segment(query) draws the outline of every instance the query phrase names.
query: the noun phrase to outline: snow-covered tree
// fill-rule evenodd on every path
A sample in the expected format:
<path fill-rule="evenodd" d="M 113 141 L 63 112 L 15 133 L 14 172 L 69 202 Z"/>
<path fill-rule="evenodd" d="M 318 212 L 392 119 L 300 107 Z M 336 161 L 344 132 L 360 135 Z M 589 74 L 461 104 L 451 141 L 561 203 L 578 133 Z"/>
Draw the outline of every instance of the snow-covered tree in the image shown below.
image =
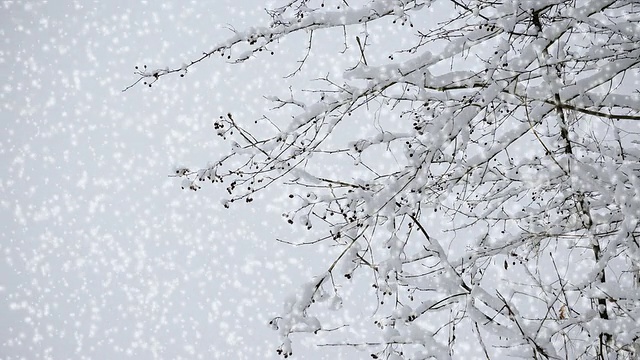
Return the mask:
<path fill-rule="evenodd" d="M 339 249 L 337 257 L 296 293 L 270 325 L 279 332 L 282 342 L 277 351 L 287 358 L 292 354 L 291 333 L 315 333 L 333 330 L 331 315 L 317 309 L 339 308 L 340 303 L 378 304 L 370 322 L 379 328 L 380 336 L 353 339 L 346 333 L 330 345 L 364 348 L 375 359 L 501 358 L 515 356 L 539 359 L 613 358 L 627 359 L 640 357 L 640 91 L 640 3 L 633 0 L 520 0 L 504 1 L 468 0 L 293 0 L 269 11 L 271 23 L 241 31 L 181 66 L 156 69 L 138 67 L 136 84 L 151 85 L 167 75 L 184 75 L 214 55 L 235 63 L 266 57 L 283 38 L 298 32 L 307 34 L 306 56 L 290 63 L 292 82 L 314 54 L 324 51 L 312 38 L 318 32 L 338 30 L 343 34 L 345 49 L 334 56 L 351 57 L 353 64 L 339 73 L 327 66 L 328 75 L 304 88 L 272 89 L 273 112 L 257 120 L 225 114 L 214 120 L 216 134 L 231 143 L 231 151 L 198 170 L 177 167 L 173 176 L 183 178 L 183 187 L 198 191 L 205 182 L 221 183 L 226 189 L 223 207 L 251 201 L 266 187 L 287 187 L 292 207 L 283 215 L 286 222 L 313 230 L 301 244 L 327 244 Z M 376 41 L 376 24 L 414 34 L 392 43 Z M 373 290 L 356 294 L 348 289 L 365 287 Z M 355 330 L 364 324 L 345 323 Z"/>

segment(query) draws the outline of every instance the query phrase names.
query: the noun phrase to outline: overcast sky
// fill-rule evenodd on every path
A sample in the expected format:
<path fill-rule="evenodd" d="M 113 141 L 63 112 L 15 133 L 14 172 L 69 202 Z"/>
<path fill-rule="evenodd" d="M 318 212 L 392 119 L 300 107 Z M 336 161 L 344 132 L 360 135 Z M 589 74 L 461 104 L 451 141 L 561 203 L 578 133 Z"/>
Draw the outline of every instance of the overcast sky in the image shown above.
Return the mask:
<path fill-rule="evenodd" d="M 277 242 L 275 238 L 300 236 L 282 220 L 279 200 L 286 198 L 282 190 L 265 193 L 267 198 L 226 211 L 220 204 L 223 187 L 207 187 L 196 193 L 181 190 L 179 181 L 168 177 L 173 165 L 203 166 L 229 145 L 217 140 L 211 122 L 229 111 L 244 119 L 257 119 L 268 106 L 261 96 L 274 88 L 287 89 L 282 77 L 295 68 L 278 66 L 304 54 L 304 37 L 292 38 L 290 45 L 281 43 L 272 59 L 255 59 L 246 64 L 231 66 L 218 59 L 208 60 L 185 78 L 166 78 L 151 89 L 139 86 L 124 93 L 120 91 L 135 80 L 134 66 L 177 66 L 229 35 L 228 25 L 240 28 L 268 21 L 261 2 L 211 1 L 110 1 L 94 2 L 62 0 L 45 2 L 2 1 L 0 13 L 0 129 L 0 237 L 0 359 L 117 359 L 188 358 L 259 359 L 276 358 L 277 333 L 267 327 L 268 320 L 282 309 L 283 299 L 314 273 L 323 272 L 324 256 L 311 249 L 292 248 Z M 347 350 L 297 346 L 299 358 L 337 358 Z"/>

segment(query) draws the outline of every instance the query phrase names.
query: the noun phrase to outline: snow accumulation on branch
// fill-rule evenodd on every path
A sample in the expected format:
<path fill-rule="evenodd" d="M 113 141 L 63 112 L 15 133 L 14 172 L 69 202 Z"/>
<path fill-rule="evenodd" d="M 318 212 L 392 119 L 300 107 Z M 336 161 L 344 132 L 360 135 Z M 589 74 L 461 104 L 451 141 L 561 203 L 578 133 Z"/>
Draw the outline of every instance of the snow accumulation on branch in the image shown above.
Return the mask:
<path fill-rule="evenodd" d="M 366 349 L 376 359 L 450 359 L 526 357 L 538 359 L 634 359 L 640 357 L 640 225 L 640 4 L 632 0 L 441 1 L 419 0 L 374 0 L 364 1 L 294 0 L 269 12 L 271 24 L 235 32 L 231 37 L 178 68 L 136 69 L 137 80 L 127 90 L 141 82 L 149 86 L 168 74 L 182 74 L 216 54 L 235 64 L 259 56 L 291 33 L 339 30 L 356 46 L 358 63 L 339 74 L 313 82 L 315 88 L 291 92 L 289 99 L 266 93 L 276 105 L 259 130 L 251 122 L 226 113 L 214 122 L 216 135 L 233 143 L 229 153 L 196 171 L 177 167 L 174 175 L 183 179 L 183 188 L 199 190 L 204 182 L 223 183 L 227 191 L 223 206 L 252 201 L 257 193 L 270 186 L 290 187 L 291 206 L 283 220 L 309 229 L 309 238 L 299 244 L 327 243 L 338 249 L 336 261 L 317 271 L 321 274 L 292 295 L 282 314 L 270 322 L 283 341 L 277 352 L 286 358 L 293 355 L 291 333 L 314 333 L 327 345 Z M 385 27 L 413 35 L 408 42 L 390 43 L 368 35 Z M 299 69 L 319 51 L 312 43 Z M 290 120 L 271 120 L 287 110 L 293 111 Z M 364 309 L 369 310 L 369 319 L 348 315 Z"/>

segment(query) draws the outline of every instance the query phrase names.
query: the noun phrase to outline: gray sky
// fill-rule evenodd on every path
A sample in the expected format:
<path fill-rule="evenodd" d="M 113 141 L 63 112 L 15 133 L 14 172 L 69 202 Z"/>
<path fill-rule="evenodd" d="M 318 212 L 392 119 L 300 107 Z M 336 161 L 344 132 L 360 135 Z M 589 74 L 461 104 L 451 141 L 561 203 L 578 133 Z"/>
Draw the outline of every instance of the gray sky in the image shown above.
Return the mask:
<path fill-rule="evenodd" d="M 264 200 L 226 210 L 220 204 L 223 187 L 207 187 L 197 193 L 180 190 L 179 181 L 167 177 L 175 163 L 201 167 L 229 146 L 215 138 L 212 120 L 228 111 L 250 120 L 258 118 L 268 105 L 260 96 L 283 84 L 282 76 L 292 69 L 279 69 L 278 62 L 291 61 L 304 53 L 293 38 L 290 46 L 282 43 L 273 59 L 255 59 L 244 65 L 229 66 L 219 59 L 208 60 L 185 78 L 166 78 L 151 89 L 140 86 L 122 94 L 121 90 L 135 80 L 134 65 L 162 66 L 178 65 L 229 35 L 226 24 L 240 28 L 268 20 L 256 1 L 252 5 L 233 1 L 93 2 L 63 0 L 46 2 L 3 1 L 0 5 L 0 128 L 3 135 L 0 141 L 0 254 L 0 359 L 19 359 L 213 358 L 234 359 L 276 358 L 277 333 L 268 329 L 267 321 L 281 310 L 283 299 L 311 274 L 323 271 L 325 255 L 280 244 L 274 238 L 300 236 L 281 219 L 278 201 Z M 299 358 L 337 358 L 346 350 L 296 346 Z M 264 195 L 283 198 L 282 189 Z"/>

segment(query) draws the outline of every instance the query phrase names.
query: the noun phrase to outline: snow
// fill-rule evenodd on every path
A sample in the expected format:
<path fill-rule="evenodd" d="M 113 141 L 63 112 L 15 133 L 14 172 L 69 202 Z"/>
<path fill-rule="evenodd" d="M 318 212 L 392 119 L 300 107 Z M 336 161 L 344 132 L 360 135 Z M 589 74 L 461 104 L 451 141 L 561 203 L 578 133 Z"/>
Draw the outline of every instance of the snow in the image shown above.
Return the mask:
<path fill-rule="evenodd" d="M 169 359 L 220 358 L 246 359 L 305 358 L 443 359 L 537 357 L 631 359 L 638 356 L 638 309 L 640 189 L 640 126 L 638 10 L 627 1 L 518 1 L 485 7 L 481 2 L 299 0 L 275 3 L 249 2 L 132 4 L 118 1 L 87 5 L 65 0 L 56 4 L 4 2 L 1 100 L 3 137 L 0 141 L 1 240 L 0 285 L 0 358 L 116 358 Z"/>

